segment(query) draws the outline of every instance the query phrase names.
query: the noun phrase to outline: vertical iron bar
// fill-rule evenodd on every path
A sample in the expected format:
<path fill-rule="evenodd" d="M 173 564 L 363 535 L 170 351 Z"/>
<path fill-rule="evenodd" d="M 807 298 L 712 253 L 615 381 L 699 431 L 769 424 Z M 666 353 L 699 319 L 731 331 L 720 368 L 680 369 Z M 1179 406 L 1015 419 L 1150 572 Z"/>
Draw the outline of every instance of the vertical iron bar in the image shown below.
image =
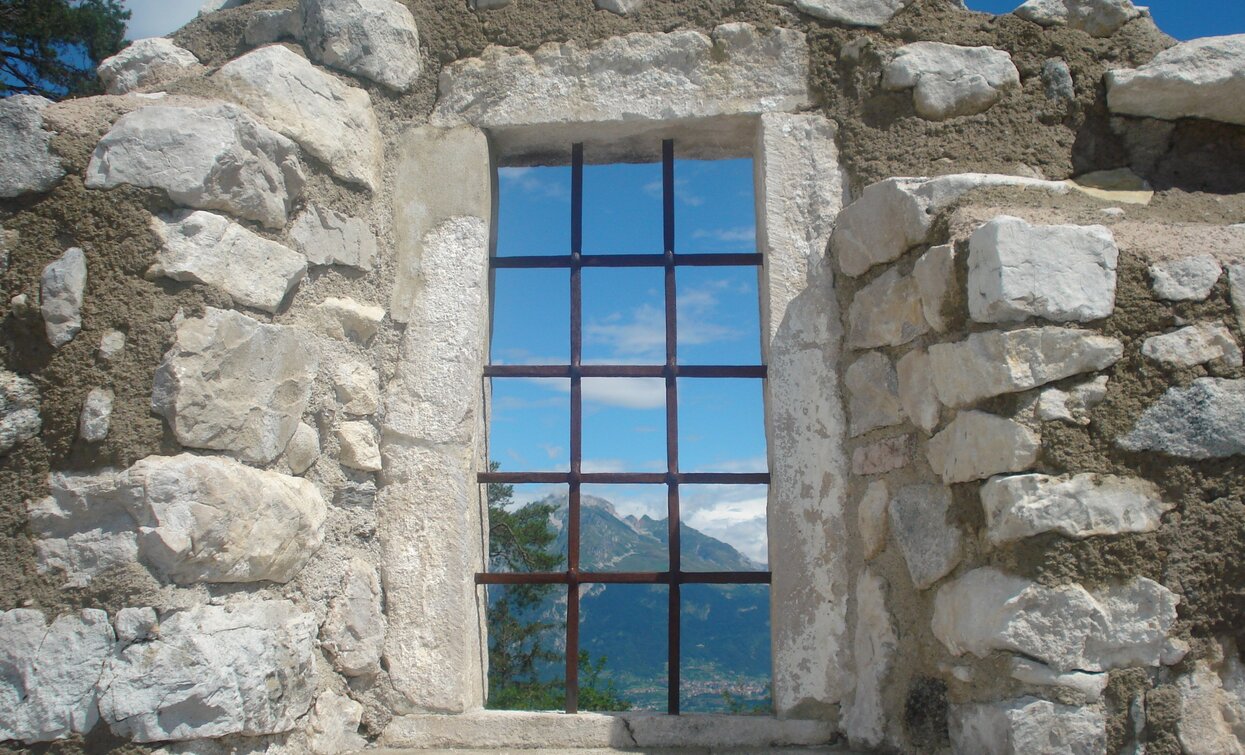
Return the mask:
<path fill-rule="evenodd" d="M 582 265 L 583 177 L 583 143 L 575 143 L 572 148 L 572 192 L 570 292 L 571 303 L 570 320 L 571 383 L 570 390 L 570 475 L 568 495 L 568 561 L 566 659 L 566 713 L 576 713 L 578 708 L 579 600 L 578 571 L 580 564 L 580 525 L 582 437 L 582 379 L 580 373 L 582 358 Z"/>
<path fill-rule="evenodd" d="M 662 146 L 664 246 L 666 372 L 665 376 L 666 402 L 668 489 L 668 529 L 670 582 L 668 610 L 668 714 L 679 715 L 681 676 L 680 662 L 681 626 L 681 554 L 679 489 L 676 477 L 679 471 L 678 450 L 677 353 L 677 304 L 674 256 L 675 248 L 675 201 L 674 146 L 673 140 L 664 140 Z"/>

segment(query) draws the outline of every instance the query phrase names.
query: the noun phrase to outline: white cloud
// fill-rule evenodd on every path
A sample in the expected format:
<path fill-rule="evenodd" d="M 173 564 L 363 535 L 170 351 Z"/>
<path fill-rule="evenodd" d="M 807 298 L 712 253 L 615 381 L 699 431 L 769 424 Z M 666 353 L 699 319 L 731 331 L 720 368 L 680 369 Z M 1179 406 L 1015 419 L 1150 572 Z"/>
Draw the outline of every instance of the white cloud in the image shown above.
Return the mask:
<path fill-rule="evenodd" d="M 583 401 L 633 409 L 659 409 L 665 407 L 665 382 L 659 378 L 583 378 L 582 383 Z"/>
<path fill-rule="evenodd" d="M 529 167 L 519 167 L 515 168 L 499 168 L 498 173 L 499 181 L 510 186 L 516 187 L 524 193 L 533 197 L 570 202 L 570 191 L 568 185 L 559 179 L 551 180 L 547 172 L 543 173 L 537 169 Z"/>
<path fill-rule="evenodd" d="M 675 196 L 676 200 L 690 206 L 700 206 L 704 204 L 704 198 L 691 192 L 688 188 L 689 183 L 686 179 L 675 179 Z M 657 180 L 646 184 L 642 187 L 646 194 L 656 199 L 663 199 L 663 181 Z"/>
<path fill-rule="evenodd" d="M 167 35 L 194 19 L 204 0 L 124 0 L 123 5 L 126 9 L 131 11 L 131 17 L 127 27 L 127 38 L 132 40 Z"/>
<path fill-rule="evenodd" d="M 649 304 L 644 304 L 631 311 L 629 320 L 624 319 L 621 313 L 614 313 L 602 320 L 587 323 L 584 327 L 584 337 L 589 344 L 599 343 L 608 346 L 614 354 L 624 357 L 645 355 L 655 357 L 664 353 L 665 343 L 665 312 Z"/>
<path fill-rule="evenodd" d="M 708 229 L 698 229 L 693 234 L 693 239 L 711 240 L 732 244 L 748 242 L 754 242 L 756 233 L 755 226 L 737 226 L 739 227 Z"/>

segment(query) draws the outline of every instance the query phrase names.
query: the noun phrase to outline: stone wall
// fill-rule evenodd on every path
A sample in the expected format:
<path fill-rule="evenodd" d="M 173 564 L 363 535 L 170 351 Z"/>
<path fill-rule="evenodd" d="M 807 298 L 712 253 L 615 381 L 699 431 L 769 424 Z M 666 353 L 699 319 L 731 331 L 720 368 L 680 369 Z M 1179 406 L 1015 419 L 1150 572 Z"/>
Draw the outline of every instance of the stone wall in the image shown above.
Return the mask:
<path fill-rule="evenodd" d="M 837 741 L 894 751 L 1239 752 L 1245 615 L 1242 445 L 1245 177 L 1245 46 L 1238 37 L 1175 46 L 1128 0 L 1029 2 L 1007 17 L 970 13 L 951 0 L 234 0 L 216 3 L 170 39 L 140 41 L 100 67 L 107 94 L 52 104 L 29 96 L 0 101 L 0 291 L 10 304 L 0 348 L 0 740 L 72 750 L 346 752 L 374 743 L 414 746 L 799 745 Z M 666 136 L 688 157 L 752 156 L 755 162 L 771 490 L 775 718 L 750 721 L 482 714 L 486 676 L 481 592 L 472 584 L 487 545 L 476 473 L 485 458 L 488 257 L 495 239 L 495 168 L 564 160 L 570 140 L 585 140 L 598 160 L 645 160 Z"/>

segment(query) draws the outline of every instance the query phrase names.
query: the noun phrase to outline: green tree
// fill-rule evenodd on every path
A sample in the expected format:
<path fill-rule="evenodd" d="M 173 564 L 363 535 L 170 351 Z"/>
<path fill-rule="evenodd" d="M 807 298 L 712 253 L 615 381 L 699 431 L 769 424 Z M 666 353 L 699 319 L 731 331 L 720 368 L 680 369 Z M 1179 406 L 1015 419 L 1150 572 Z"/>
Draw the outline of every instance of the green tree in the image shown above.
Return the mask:
<path fill-rule="evenodd" d="M 56 99 L 99 92 L 95 71 L 99 62 L 123 49 L 126 24 L 131 14 L 121 6 L 119 0 L 0 0 L 0 95 L 33 94 Z"/>

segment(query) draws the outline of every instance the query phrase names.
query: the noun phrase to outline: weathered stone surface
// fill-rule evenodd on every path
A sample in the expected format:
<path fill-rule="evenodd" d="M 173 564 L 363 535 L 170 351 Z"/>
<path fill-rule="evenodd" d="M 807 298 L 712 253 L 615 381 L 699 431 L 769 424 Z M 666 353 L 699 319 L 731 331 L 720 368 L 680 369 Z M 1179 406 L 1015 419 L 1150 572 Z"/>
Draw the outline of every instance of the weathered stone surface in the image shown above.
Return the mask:
<path fill-rule="evenodd" d="M 356 482 L 349 480 L 343 482 L 334 493 L 334 505 L 345 508 L 359 508 L 370 509 L 374 507 L 378 490 L 375 482 L 369 479 L 362 482 Z"/>
<path fill-rule="evenodd" d="M 350 561 L 341 583 L 341 590 L 329 605 L 328 616 L 322 629 L 322 645 L 330 655 L 337 670 L 349 677 L 375 675 L 380 669 L 380 662 L 386 630 L 386 621 L 383 611 L 380 577 L 375 567 L 361 559 L 355 558 Z"/>
<path fill-rule="evenodd" d="M 254 12 L 249 19 L 243 36 L 246 44 L 253 46 L 265 45 L 286 38 L 301 40 L 303 35 L 300 16 L 297 10 L 291 7 L 271 10 L 262 10 Z"/>
<path fill-rule="evenodd" d="M 912 435 L 902 435 L 887 438 L 856 448 L 852 455 L 852 473 L 858 476 L 880 474 L 905 467 L 909 463 Z"/>
<path fill-rule="evenodd" d="M 194 54 L 164 37 L 153 37 L 136 40 L 117 54 L 102 61 L 98 68 L 98 75 L 107 93 L 117 95 L 143 88 L 163 84 L 181 77 L 205 70 Z"/>
<path fill-rule="evenodd" d="M 896 365 L 899 396 L 905 413 L 911 422 L 927 432 L 931 432 L 938 424 L 941 408 L 933 381 L 932 372 L 927 352 L 923 349 L 915 349 L 902 357 Z"/>
<path fill-rule="evenodd" d="M 1080 226 L 1066 225 L 1034 226 L 1019 218 L 1002 215 L 981 226 L 969 238 L 967 305 L 974 321 L 989 323 L 1020 322 L 1032 316 L 1060 322 L 1074 321 L 1085 322 L 1109 316 L 1114 311 L 1118 249 L 1110 230 L 1103 226 Z"/>
<path fill-rule="evenodd" d="M 800 10 L 819 19 L 850 25 L 876 27 L 881 26 L 910 4 L 913 0 L 795 0 L 795 6 Z"/>
<path fill-rule="evenodd" d="M 117 358 L 123 351 L 126 343 L 126 336 L 124 332 L 117 330 L 106 331 L 101 338 L 98 355 L 99 359 L 105 362 L 110 362 Z"/>
<path fill-rule="evenodd" d="M 26 441 L 38 435 L 42 428 L 42 419 L 40 413 L 40 397 L 37 387 L 29 379 L 0 368 L 0 454 L 6 453 L 18 444 Z"/>
<path fill-rule="evenodd" d="M 1089 410 L 1105 399 L 1110 376 L 1104 375 L 1078 385 L 1066 391 L 1055 388 L 1047 388 L 1040 393 L 1036 409 L 1037 417 L 1044 421 L 1059 421 L 1086 426 L 1090 423 Z"/>
<path fill-rule="evenodd" d="M 981 489 L 981 497 L 986 516 L 988 538 L 996 545 L 1048 532 L 1057 532 L 1068 537 L 1077 538 L 1133 532 L 1149 532 L 1158 528 L 1162 514 L 1175 506 L 1163 501 L 1157 485 L 1142 479 L 1092 474 L 1055 477 L 1039 474 L 991 478 Z"/>
<path fill-rule="evenodd" d="M 606 10 L 619 15 L 625 15 L 636 12 L 643 7 L 645 0 L 595 0 L 595 6 L 599 9 Z"/>
<path fill-rule="evenodd" d="M 996 650 L 1015 652 L 1040 661 L 1062 673 L 1075 670 L 1097 672 L 1133 665 L 1158 666 L 1181 598 L 1157 583 L 1145 578 L 1091 592 L 1076 584 L 1050 588 L 988 567 L 974 570 L 938 589 L 932 626 L 935 635 L 955 656 L 971 652 L 981 658 Z"/>
<path fill-rule="evenodd" d="M 300 194 L 305 180 L 296 143 L 260 124 L 243 109 L 232 104 L 208 102 L 201 106 L 191 107 L 152 105 L 122 116 L 96 147 L 87 169 L 85 183 L 88 188 L 109 188 L 124 184 L 163 189 L 178 204 L 197 209 L 218 210 L 274 228 L 283 228 L 292 205 Z"/>
<path fill-rule="evenodd" d="M 948 407 L 961 407 L 989 397 L 1026 390 L 1074 375 L 1103 369 L 1115 363 L 1124 354 L 1121 341 L 1089 331 L 1049 326 L 1004 332 L 998 331 L 971 334 L 965 341 L 932 345 L 929 350 L 934 382 L 941 402 Z"/>
<path fill-rule="evenodd" d="M 52 102 L 42 97 L 30 95 L 16 95 L 0 100 L 0 197 L 9 198 L 32 192 L 44 192 L 50 190 L 66 174 L 59 159 L 49 151 L 52 133 L 44 130 L 42 112 Z"/>
<path fill-rule="evenodd" d="M 987 478 L 1000 473 L 1021 471 L 1027 469 L 1036 462 L 1041 443 L 1040 435 L 1016 421 L 980 411 L 961 411 L 949 425 L 928 441 L 927 454 L 930 465 L 946 484 Z"/>
<path fill-rule="evenodd" d="M 20 608 L 0 613 L 0 723 L 0 739 L 43 742 L 89 732 L 99 720 L 97 684 L 101 667 L 113 650 L 114 634 L 106 613 L 95 609 L 84 609 L 75 614 L 61 614 L 48 626 L 41 610 Z"/>
<path fill-rule="evenodd" d="M 333 383 L 338 404 L 345 413 L 356 415 L 372 415 L 379 409 L 379 377 L 374 369 L 360 362 L 348 361 L 338 365 L 333 375 Z"/>
<path fill-rule="evenodd" d="M 1016 15 L 1044 26 L 1065 26 L 1082 30 L 1095 37 L 1107 37 L 1112 35 L 1128 22 L 1142 15 L 1142 11 L 1133 5 L 1130 0 L 1029 0 L 1014 11 Z"/>
<path fill-rule="evenodd" d="M 42 573 L 52 573 L 64 579 L 67 585 L 73 587 L 85 585 L 95 576 L 111 568 L 136 562 L 138 551 L 135 523 L 126 506 L 122 489 L 123 477 L 113 470 L 104 470 L 94 474 L 51 473 L 48 479 L 49 495 L 28 505 L 38 570 Z"/>
<path fill-rule="evenodd" d="M 146 273 L 149 278 L 166 277 L 179 281 L 212 285 L 230 295 L 236 303 L 274 313 L 306 274 L 307 260 L 300 254 L 276 242 L 264 238 L 220 215 L 203 211 L 181 212 L 166 219 L 152 217 L 151 227 L 162 244 L 155 261 Z"/>
<path fill-rule="evenodd" d="M 878 479 L 869 485 L 858 506 L 857 519 L 863 556 L 867 560 L 871 559 L 879 553 L 885 544 L 888 527 L 888 517 L 887 510 L 890 498 L 886 482 Z"/>
<path fill-rule="evenodd" d="M 103 440 L 108 434 L 115 395 L 111 389 L 97 387 L 88 392 L 79 420 L 79 437 L 88 442 L 98 442 Z"/>
<path fill-rule="evenodd" d="M 966 47 L 936 42 L 917 42 L 901 47 L 884 70 L 883 87 L 892 90 L 914 89 L 914 102 L 918 115 L 928 120 L 939 121 L 953 117 L 977 114 L 986 111 L 1001 99 L 1004 89 L 1020 87 L 1020 76 L 1008 53 L 991 47 Z"/>
<path fill-rule="evenodd" d="M 882 694 L 898 645 L 898 638 L 891 615 L 886 606 L 886 582 L 867 568 L 861 572 L 856 584 L 856 611 L 853 645 L 856 674 L 855 696 L 845 712 L 842 726 L 853 746 L 879 747 L 884 741 L 886 714 Z"/>
<path fill-rule="evenodd" d="M 41 277 L 41 310 L 49 343 L 55 348 L 59 348 L 73 339 L 82 327 L 81 313 L 87 281 L 87 260 L 81 248 L 74 247 L 67 250 L 62 256 L 45 267 Z"/>
<path fill-rule="evenodd" d="M 1109 681 L 1109 675 L 1105 673 L 1070 672 L 1060 673 L 1041 663 L 1020 657 L 1012 657 L 1009 661 L 1009 670 L 1012 678 L 1029 685 L 1044 687 L 1057 687 L 1078 692 L 1091 702 L 1099 700 Z"/>
<path fill-rule="evenodd" d="M 451 63 L 441 74 L 439 96 L 431 123 L 435 126 L 454 126 L 466 122 L 482 128 L 515 127 L 545 128 L 574 123 L 602 124 L 643 120 L 670 120 L 797 110 L 811 103 L 808 87 L 808 52 L 803 33 L 778 27 L 765 32 L 745 23 L 721 24 L 709 34 L 687 30 L 662 34 L 636 33 L 611 38 L 586 46 L 575 43 L 546 43 L 531 53 L 517 48 L 489 47 L 480 57 Z"/>
<path fill-rule="evenodd" d="M 947 487 L 939 485 L 910 485 L 896 491 L 889 502 L 889 513 L 891 531 L 903 555 L 913 582 L 917 589 L 924 590 L 952 571 L 962 558 L 963 540 L 960 528 L 948 519 L 952 502 L 950 491 Z"/>
<path fill-rule="evenodd" d="M 1171 301 L 1200 301 L 1208 298 L 1223 269 L 1212 255 L 1195 255 L 1151 264 L 1149 268 L 1153 290 L 1158 298 Z"/>
<path fill-rule="evenodd" d="M 413 16 L 404 4 L 390 0 L 300 0 L 298 7 L 304 34 L 304 41 L 310 57 L 317 62 L 376 82 L 396 91 L 405 92 L 411 89 L 422 70 L 417 27 Z"/>
<path fill-rule="evenodd" d="M 376 238 L 367 223 L 360 219 L 345 216 L 331 210 L 313 204 L 295 220 L 290 232 L 291 240 L 313 265 L 343 265 L 367 271 L 372 269 L 377 250 Z"/>
<path fill-rule="evenodd" d="M 139 526 L 140 557 L 175 583 L 287 581 L 294 577 L 322 545 L 327 508 L 315 485 L 303 479 L 255 469 L 226 458 L 183 454 L 173 457 L 151 456 L 141 460 L 124 473 L 128 492 L 123 501 Z"/>
<path fill-rule="evenodd" d="M 1175 683 L 1180 696 L 1180 719 L 1177 725 L 1177 733 L 1183 752 L 1193 755 L 1242 755 L 1245 751 L 1245 668 L 1238 655 L 1235 644 L 1230 641 L 1214 646 L 1208 658 L 1196 662 L 1190 672 L 1181 676 Z"/>
<path fill-rule="evenodd" d="M 364 421 L 343 422 L 336 431 L 339 448 L 338 460 L 344 466 L 363 471 L 376 472 L 381 471 L 382 463 L 376 430 L 371 423 Z"/>
<path fill-rule="evenodd" d="M 1107 747 L 1106 718 L 1101 708 L 1062 705 L 1031 697 L 1025 697 L 1013 701 L 959 704 L 951 706 L 948 723 L 953 752 L 978 754 L 983 755 L 1008 755 L 1016 753 L 1103 753 Z"/>
<path fill-rule="evenodd" d="M 1172 387 L 1152 406 L 1145 411 L 1129 433 L 1117 440 L 1117 445 L 1129 451 L 1155 451 L 1177 457 L 1195 459 L 1224 458 L 1245 452 L 1245 381 L 1217 378 L 1198 378 L 1189 387 Z"/>
<path fill-rule="evenodd" d="M 285 449 L 285 459 L 292 472 L 297 475 L 301 475 L 315 463 L 321 452 L 319 435 L 318 431 L 304 422 L 300 422 Z"/>
<path fill-rule="evenodd" d="M 901 345 L 927 332 L 929 327 L 924 317 L 917 281 L 911 276 L 903 276 L 893 267 L 856 292 L 849 309 L 848 346 L 859 349 Z"/>
<path fill-rule="evenodd" d="M 350 698 L 329 691 L 323 693 L 317 698 L 310 717 L 309 747 L 314 755 L 337 755 L 344 753 L 361 751 L 368 745 L 367 740 L 357 733 L 363 713 L 363 706 Z"/>
<path fill-rule="evenodd" d="M 379 126 L 368 93 L 320 71 L 306 59 L 282 45 L 272 45 L 251 52 L 224 65 L 214 76 L 231 98 L 247 108 L 266 126 L 292 139 L 324 163 L 334 175 L 374 191 L 380 184 L 382 146 Z"/>
<path fill-rule="evenodd" d="M 831 253 L 847 276 L 857 277 L 875 265 L 895 260 L 909 249 L 925 242 L 938 214 L 965 194 L 977 188 L 1017 186 L 1061 194 L 1071 190 L 1066 184 L 1016 176 L 984 174 L 958 174 L 932 178 L 892 178 L 867 186 L 858 199 L 840 212 L 830 243 Z"/>
<path fill-rule="evenodd" d="M 366 346 L 378 331 L 385 316 L 385 310 L 381 307 L 362 304 L 352 299 L 329 297 L 314 308 L 311 325 L 316 331 L 339 340 L 352 340 Z"/>
<path fill-rule="evenodd" d="M 1230 331 L 1220 322 L 1200 322 L 1169 333 L 1148 338 L 1142 344 L 1142 354 L 1148 358 L 1167 365 L 1185 367 L 1208 363 L 1213 363 L 1227 367 L 1240 367 L 1242 363 L 1242 353 Z"/>
<path fill-rule="evenodd" d="M 472 10 L 480 11 L 481 10 L 490 10 L 502 8 L 507 6 L 514 0 L 469 0 L 469 4 Z"/>
<path fill-rule="evenodd" d="M 1229 293 L 1239 329 L 1245 332 L 1245 265 L 1239 264 L 1227 265 L 1229 277 Z"/>
<path fill-rule="evenodd" d="M 1161 52 L 1140 68 L 1109 71 L 1106 75 L 1108 107 L 1116 113 L 1172 120 L 1182 118 L 1203 118 L 1237 124 L 1245 124 L 1245 35 L 1207 37 L 1183 42 Z"/>
<path fill-rule="evenodd" d="M 937 332 L 945 332 L 949 326 L 948 308 L 958 303 L 961 295 L 955 280 L 955 264 L 956 252 L 954 246 L 949 244 L 932 247 L 914 263 L 912 277 L 916 280 L 920 297 L 922 309 L 926 322 Z"/>
<path fill-rule="evenodd" d="M 136 642 L 149 640 L 158 636 L 159 622 L 156 611 L 150 607 L 127 607 L 119 610 L 114 617 L 114 625 L 117 641 L 123 646 Z"/>
<path fill-rule="evenodd" d="M 314 657 L 315 616 L 300 611 L 289 601 L 272 600 L 230 606 L 199 606 L 163 617 L 159 638 L 125 647 L 105 664 L 101 680 L 100 713 L 116 734 L 141 742 L 200 739 L 237 734 L 254 736 L 292 730 L 310 707 L 315 688 Z"/>
<path fill-rule="evenodd" d="M 850 436 L 855 437 L 874 429 L 898 424 L 902 418 L 902 408 L 899 400 L 897 379 L 894 366 L 886 356 L 878 352 L 870 352 L 861 357 L 846 370 L 844 382 L 848 391 L 850 424 Z"/>
<path fill-rule="evenodd" d="M 1045 87 L 1046 96 L 1050 99 L 1056 101 L 1070 102 L 1076 99 L 1075 84 L 1069 67 L 1065 60 L 1058 59 L 1049 59 L 1043 62 L 1041 74 Z"/>
<path fill-rule="evenodd" d="M 178 327 L 174 346 L 167 352 L 155 376 L 152 398 L 152 410 L 166 417 L 179 442 L 188 447 L 213 449 L 231 453 L 246 461 L 267 464 L 280 455 L 293 434 L 307 404 L 318 361 L 310 343 L 295 329 L 262 323 L 236 312 L 208 308 L 203 317 L 184 320 Z"/>

